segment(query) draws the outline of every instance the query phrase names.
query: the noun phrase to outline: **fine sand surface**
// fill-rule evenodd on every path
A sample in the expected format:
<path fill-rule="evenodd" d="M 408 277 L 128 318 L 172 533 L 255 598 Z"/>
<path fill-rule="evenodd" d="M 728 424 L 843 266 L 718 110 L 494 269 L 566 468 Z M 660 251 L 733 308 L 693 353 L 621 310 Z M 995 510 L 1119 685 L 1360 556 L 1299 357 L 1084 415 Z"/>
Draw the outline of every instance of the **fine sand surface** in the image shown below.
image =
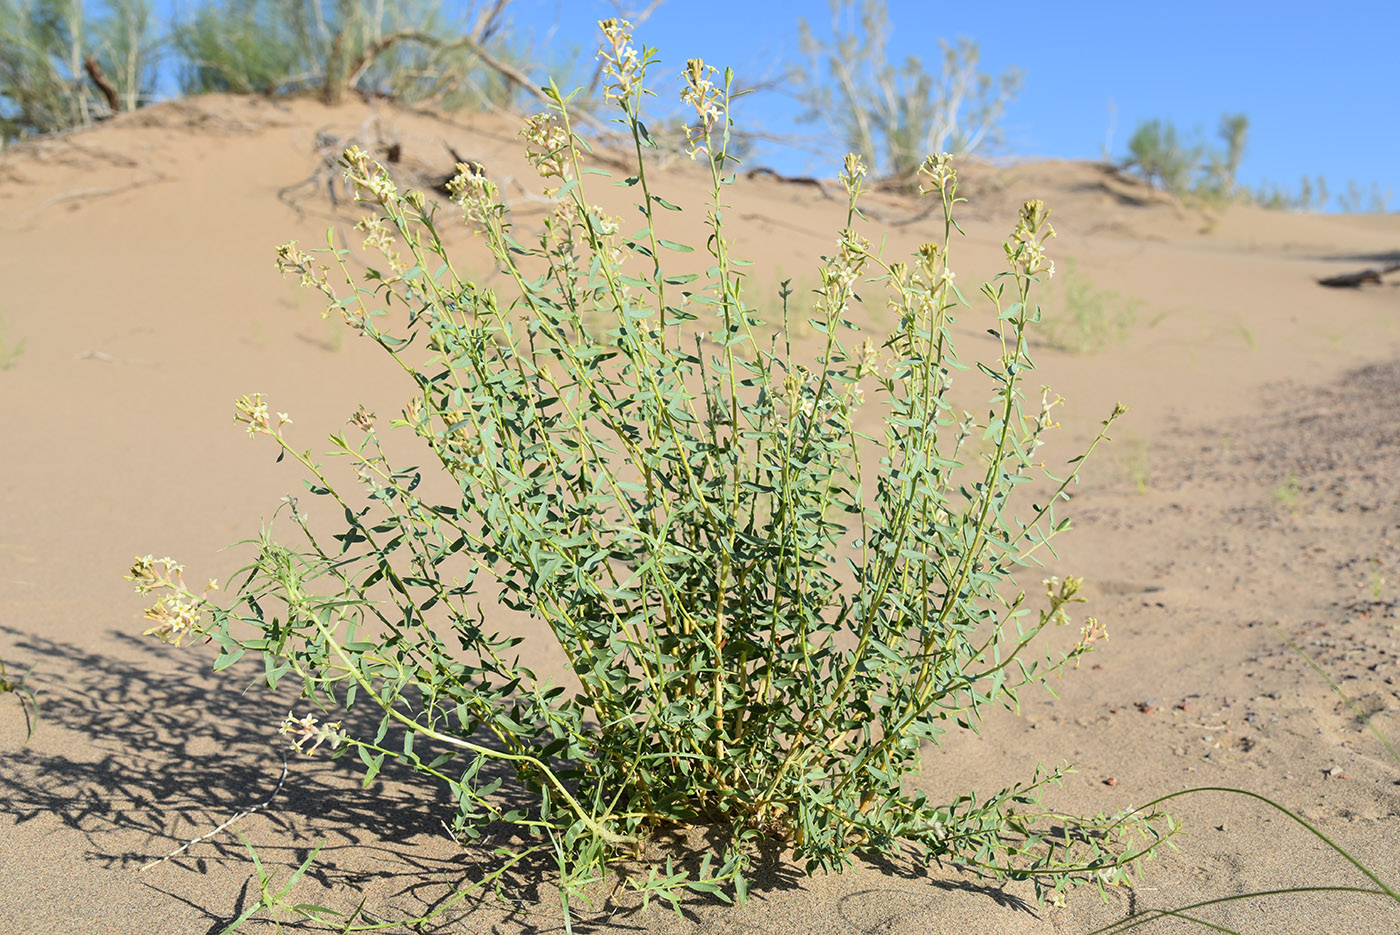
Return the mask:
<path fill-rule="evenodd" d="M 355 216 L 312 177 L 339 137 L 402 145 L 400 172 L 430 180 L 451 170 L 450 148 L 487 166 L 527 229 L 545 208 L 505 119 L 442 120 L 381 107 L 215 98 L 152 107 L 97 128 L 0 153 L 0 340 L 27 343 L 0 386 L 0 657 L 14 674 L 30 667 L 43 716 L 29 746 L 16 697 L 0 695 L 0 933 L 216 933 L 250 903 L 248 855 L 228 831 L 143 874 L 137 869 L 269 795 L 283 766 L 274 729 L 294 699 L 241 690 L 256 670 L 214 678 L 207 646 L 173 648 L 141 636 L 143 602 L 122 578 L 134 554 L 175 555 L 193 580 L 228 576 L 248 555 L 219 549 L 255 533 L 302 476 L 232 422 L 232 399 L 256 391 L 292 415 L 295 443 L 319 452 L 359 402 L 395 414 L 409 391 L 374 349 L 322 321 L 315 298 L 274 272 L 272 245 L 294 237 L 311 246 Z M 1275 623 L 1316 658 L 1389 738 L 1400 731 L 1400 289 L 1324 290 L 1314 278 L 1364 267 L 1400 250 L 1400 217 L 1301 216 L 1241 208 L 1206 215 L 1085 163 L 965 168 L 966 236 L 953 246 L 964 294 L 993 272 L 1022 198 L 1045 198 L 1059 234 L 1051 256 L 1136 309 L 1123 339 L 1097 355 L 1040 348 L 1038 376 L 1069 400 L 1050 457 L 1070 458 L 1120 398 L 1132 409 L 1076 491 L 1056 573 L 1080 573 L 1111 640 L 1048 693 L 1026 692 L 1020 716 L 997 712 L 982 731 L 927 754 L 924 786 L 941 792 L 990 791 L 1066 758 L 1079 769 L 1046 802 L 1074 813 L 1109 812 L 1190 786 L 1240 786 L 1290 806 L 1392 883 L 1400 880 L 1400 766 L 1272 628 Z M 781 858 L 766 863 L 743 909 L 695 897 L 681 916 L 603 892 L 575 923 L 575 932 L 798 933 L 1081 933 L 1141 910 L 1277 887 L 1368 884 L 1340 857 L 1276 811 L 1242 796 L 1205 792 L 1172 803 L 1186 831 L 1132 889 L 1073 892 L 1064 908 L 1036 906 L 1030 889 L 896 862 L 810 879 Z M 356 760 L 295 759 L 273 805 L 236 825 L 284 876 L 322 839 L 326 845 L 295 895 L 345 911 L 361 900 L 380 917 L 418 916 L 496 865 L 488 850 L 457 847 L 444 830 L 440 790 L 395 771 L 362 790 Z M 834 243 L 844 208 L 813 186 L 742 177 L 731 193 L 738 253 L 802 282 Z M 1199 914 L 1248 933 L 1400 932 L 1398 908 L 1368 896 L 1316 894 L 1223 904 Z M 563 930 L 547 865 L 520 866 L 503 892 L 460 902 L 441 931 L 514 934 Z M 918 202 L 873 196 L 869 232 L 891 225 L 889 251 L 902 253 L 943 230 Z M 704 178 L 689 161 L 672 161 L 652 177 L 668 198 L 692 209 L 704 195 Z M 993 347 L 979 332 L 969 312 L 964 360 Z M 469 235 L 453 239 L 472 269 L 489 269 Z M 1168 919 L 1147 932 L 1203 931 Z"/>

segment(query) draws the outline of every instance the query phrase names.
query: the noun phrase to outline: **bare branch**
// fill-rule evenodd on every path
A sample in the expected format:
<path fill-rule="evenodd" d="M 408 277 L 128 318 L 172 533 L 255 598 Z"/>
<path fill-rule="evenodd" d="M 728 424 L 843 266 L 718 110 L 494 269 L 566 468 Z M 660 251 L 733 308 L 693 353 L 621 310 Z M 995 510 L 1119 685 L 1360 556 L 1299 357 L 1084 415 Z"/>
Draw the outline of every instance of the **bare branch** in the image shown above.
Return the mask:
<path fill-rule="evenodd" d="M 500 60 L 468 35 L 447 41 L 426 32 L 410 29 L 388 34 L 369 45 L 349 70 L 347 79 L 340 87 L 342 91 L 355 86 L 377 57 L 400 42 L 415 42 L 442 51 L 466 48 L 484 64 L 499 73 L 545 105 L 553 106 L 555 102 L 536 85 L 527 74 L 507 62 Z M 596 118 L 585 112 L 574 113 L 575 120 L 601 133 L 612 133 L 611 129 Z"/>
<path fill-rule="evenodd" d="M 479 15 L 475 24 L 469 34 L 477 43 L 487 42 L 499 28 L 502 15 L 511 0 L 496 0 L 489 10 L 485 10 Z"/>
<path fill-rule="evenodd" d="M 120 110 L 118 93 L 101 68 L 95 56 L 89 55 L 84 59 L 84 69 L 92 82 L 104 97 L 111 111 L 115 114 Z"/>

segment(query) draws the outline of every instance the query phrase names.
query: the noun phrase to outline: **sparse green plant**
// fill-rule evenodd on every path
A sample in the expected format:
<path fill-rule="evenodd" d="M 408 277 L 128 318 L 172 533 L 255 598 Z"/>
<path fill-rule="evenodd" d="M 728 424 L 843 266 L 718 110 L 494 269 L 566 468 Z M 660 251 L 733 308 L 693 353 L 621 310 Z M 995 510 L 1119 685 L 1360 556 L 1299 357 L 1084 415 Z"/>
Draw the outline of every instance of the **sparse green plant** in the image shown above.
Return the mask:
<path fill-rule="evenodd" d="M 10 370 L 15 366 L 26 347 L 27 342 L 25 339 L 13 340 L 8 336 L 7 329 L 3 316 L 0 316 L 0 371 Z"/>
<path fill-rule="evenodd" d="M 1290 511 L 1296 518 L 1301 500 L 1303 491 L 1298 477 L 1291 473 L 1273 490 L 1273 496 L 1276 502 Z"/>
<path fill-rule="evenodd" d="M 1210 907 L 1280 895 L 1338 893 L 1378 897 L 1400 904 L 1400 893 L 1346 850 L 1298 814 L 1271 798 L 1238 787 L 1201 787 L 1175 792 L 1148 805 L 1158 807 L 1173 799 L 1205 793 L 1221 793 L 1251 798 L 1281 813 L 1306 830 L 1359 871 L 1374 887 L 1335 885 L 1287 887 L 1212 898 L 1173 908 L 1137 910 L 1127 918 L 1095 930 L 1088 935 L 1117 935 L 1164 918 L 1177 918 L 1226 935 L 1242 935 L 1236 929 L 1190 914 Z M 1380 733 L 1369 716 L 1312 657 L 1274 623 L 1273 628 L 1283 641 L 1323 678 L 1396 762 L 1400 765 L 1400 749 Z"/>
<path fill-rule="evenodd" d="M 1382 568 L 1379 556 L 1375 556 L 1372 561 L 1371 593 L 1373 601 L 1380 601 L 1383 589 L 1385 583 L 1385 579 L 1382 575 Z"/>
<path fill-rule="evenodd" d="M 980 50 L 970 38 L 939 42 L 943 60 L 939 74 L 931 74 L 919 58 L 911 56 L 901 65 L 892 64 L 886 52 L 891 30 L 886 4 L 878 0 L 831 0 L 832 39 L 819 39 L 805 20 L 801 20 L 801 45 L 809 65 L 797 74 L 801 98 L 808 107 L 806 119 L 821 122 L 852 151 L 869 160 L 880 175 L 912 179 L 927 153 L 947 151 L 958 155 L 994 149 L 1003 142 L 1000 118 L 1021 87 L 1023 75 L 1014 67 L 995 77 L 979 71 Z"/>
<path fill-rule="evenodd" d="M 1058 275 L 1059 289 L 1052 288 L 1052 297 L 1041 310 L 1043 342 L 1048 346 L 1076 353 L 1096 353 L 1124 339 L 1136 320 L 1138 304 L 1111 290 L 1096 289 L 1091 278 L 1080 270 L 1072 259 L 1065 259 L 1063 271 Z"/>
<path fill-rule="evenodd" d="M 399 192 L 386 171 L 354 147 L 343 154 L 347 179 L 374 215 L 362 227 L 380 268 L 356 273 L 342 249 L 315 256 L 287 243 L 277 264 L 319 293 L 352 330 L 380 345 L 413 386 L 396 426 L 418 437 L 457 490 L 448 503 L 429 500 L 420 470 L 390 465 L 375 416 L 361 407 L 330 441 L 364 487 L 361 495 L 337 486 L 258 393 L 236 402 L 237 419 L 308 471 L 308 489 L 342 510 L 348 526 L 327 540 L 290 496 L 283 512 L 306 542 L 290 549 L 264 531 L 227 601 L 190 590 L 172 559 L 138 558 L 129 575 L 140 593 L 158 594 L 147 633 L 175 643 L 196 634 L 217 645 L 216 671 L 253 652 L 271 689 L 288 679 L 323 713 L 367 702 L 382 717 L 373 736 L 359 736 L 307 713 L 282 724 L 303 749 L 359 756 L 367 785 L 389 758 L 447 785 L 456 804 L 453 828 L 474 840 L 492 823 L 515 825 L 557 860 L 563 913 L 614 863 L 636 859 L 649 835 L 674 826 L 717 825 L 722 843 L 692 871 L 656 867 L 629 885 L 677 907 L 690 891 L 743 901 L 754 848 L 763 837 L 786 842 L 808 871 L 844 869 L 862 854 L 914 851 L 989 876 L 1028 879 L 1055 896 L 1073 883 L 1116 884 L 1176 826 L 1155 809 L 1079 818 L 1042 807 L 1039 797 L 1067 768 L 1040 769 L 999 791 L 940 802 L 904 788 L 926 745 L 955 725 L 972 730 L 988 705 L 1018 706 L 1021 693 L 1074 666 L 1106 633 L 1089 617 L 1071 647 L 1040 650 L 1036 638 L 1067 623 L 1081 580 L 1044 578 L 1037 602 L 1014 582 L 1069 524 L 1056 512 L 1084 457 L 1044 476 L 1042 443 L 1059 400 L 1047 390 L 1025 399 L 1032 290 L 1047 271 L 1048 209 L 1028 201 L 1005 247 L 1007 270 L 983 287 L 1000 351 L 976 365 L 992 396 L 985 418 L 951 410 L 952 324 L 966 302 L 949 267 L 958 176 L 946 153 L 925 160 L 919 176 L 944 213 L 942 236 L 906 261 L 889 261 L 855 227 L 867 169 L 854 154 L 845 161 L 846 214 L 815 296 L 785 296 L 782 331 L 762 332 L 725 228 L 732 78 L 692 59 L 682 75 L 690 152 L 710 170 L 705 274 L 667 272 L 666 257 L 695 251 L 661 233 L 683 226 L 679 208 L 653 189 L 642 154 L 652 141 L 639 113 L 656 50 L 634 48 L 626 22 L 606 20 L 604 87 L 632 141 L 641 231 L 630 235 L 589 197 L 589 180 L 611 173 L 587 164 L 566 97 L 551 84 L 552 111 L 529 118 L 521 136 L 555 203 L 536 244 L 517 241 L 495 183 L 467 164 L 449 186 L 468 224 L 492 250 L 508 288 L 501 293 L 461 279 L 441 240 L 437 206 L 419 192 Z M 478 575 L 498 582 L 503 606 L 541 621 L 571 664 L 569 684 L 544 683 L 517 660 L 525 639 L 472 605 Z M 857 282 L 884 292 L 898 319 L 892 331 L 851 349 Z M 816 356 L 799 360 L 783 336 L 794 318 L 807 318 L 820 338 Z M 885 406 L 882 431 L 863 436 L 853 421 L 867 391 Z M 1084 455 L 1096 449 L 1124 408 L 1116 405 Z M 497 794 L 507 782 L 533 804 L 510 804 Z M 1020 517 L 1016 488 L 1038 490 Z M 696 306 L 713 314 L 713 327 L 698 326 Z M 965 442 L 984 439 L 983 456 L 969 456 Z"/>
<path fill-rule="evenodd" d="M 240 832 L 235 832 L 249 854 L 255 869 L 258 898 L 231 923 L 220 931 L 219 935 L 231 935 L 242 927 L 244 923 L 263 911 L 272 914 L 275 927 L 280 932 L 283 919 L 298 921 L 327 922 L 329 916 L 344 916 L 344 914 L 318 905 L 305 903 L 290 903 L 289 898 L 291 892 L 312 864 L 324 845 L 324 840 L 317 844 L 282 886 L 275 888 L 275 873 L 266 870 L 256 850 Z"/>
<path fill-rule="evenodd" d="M 12 678 L 8 675 L 4 662 L 0 659 L 0 694 L 13 694 L 18 699 L 26 724 L 26 744 L 31 740 L 38 723 L 39 711 L 39 703 L 37 694 L 25 684 L 32 669 L 17 678 Z"/>
<path fill-rule="evenodd" d="M 761 323 L 758 327 L 771 330 L 783 326 L 785 314 L 788 306 L 800 307 L 820 293 L 823 287 L 819 277 L 811 274 L 789 277 L 780 270 L 771 278 L 756 282 L 751 275 L 747 284 L 752 291 L 754 306 L 753 312 L 756 319 Z M 804 340 L 812 337 L 818 333 L 812 323 L 806 319 L 792 320 L 790 314 L 787 325 L 792 330 L 786 333 L 793 338 Z M 700 314 L 698 321 L 704 321 L 704 311 L 697 309 Z"/>
<path fill-rule="evenodd" d="M 1151 488 L 1152 476 L 1150 452 L 1147 443 L 1139 437 L 1132 436 L 1123 442 L 1124 453 L 1123 458 L 1124 469 L 1140 494 L 1144 494 Z"/>

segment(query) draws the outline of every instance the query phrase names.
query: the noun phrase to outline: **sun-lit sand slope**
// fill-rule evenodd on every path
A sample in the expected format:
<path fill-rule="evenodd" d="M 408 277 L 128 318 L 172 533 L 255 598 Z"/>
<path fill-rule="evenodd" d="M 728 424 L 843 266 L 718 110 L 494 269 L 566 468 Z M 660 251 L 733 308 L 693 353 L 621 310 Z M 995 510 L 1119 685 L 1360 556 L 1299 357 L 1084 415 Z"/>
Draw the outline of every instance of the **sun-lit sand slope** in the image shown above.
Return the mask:
<path fill-rule="evenodd" d="M 321 303 L 273 270 L 274 243 L 322 244 L 329 224 L 348 232 L 354 206 L 333 206 L 320 170 L 339 139 L 400 145 L 400 175 L 435 182 L 459 155 L 481 162 L 509 199 L 518 229 L 528 233 L 546 208 L 507 119 L 446 120 L 357 103 L 332 112 L 312 103 L 216 98 L 157 106 L 91 130 L 0 153 L 0 334 L 26 346 L 0 381 L 0 660 L 29 678 L 44 707 L 30 746 L 15 696 L 0 696 L 0 932 L 215 932 L 248 906 L 250 861 L 230 831 L 140 875 L 137 868 L 267 796 L 282 769 L 274 730 L 293 698 L 240 691 L 256 670 L 215 679 L 205 647 L 170 648 L 140 636 L 142 602 L 121 578 L 134 554 L 172 554 L 194 580 L 228 576 L 248 555 L 220 548 L 257 532 L 284 494 L 302 492 L 299 472 L 232 422 L 232 399 L 256 391 L 292 416 L 295 444 L 318 451 L 361 401 L 387 418 L 405 402 L 409 389 L 375 350 L 320 318 Z M 1400 251 L 1400 218 L 1303 216 L 1240 208 L 1206 214 L 1086 163 L 964 167 L 965 224 L 952 261 L 974 309 L 964 316 L 963 359 L 992 350 L 975 284 L 994 272 L 1021 199 L 1046 199 L 1060 237 L 1050 244 L 1061 273 L 1041 297 L 1050 316 L 1063 307 L 1069 270 L 1133 315 L 1120 337 L 1098 354 L 1038 347 L 1039 378 L 1070 400 L 1049 457 L 1069 458 L 1120 398 L 1132 409 L 1077 491 L 1057 573 L 1082 573 L 1111 641 L 1047 693 L 1027 693 L 1020 717 L 1004 714 L 927 758 L 925 785 L 940 792 L 989 791 L 1066 758 L 1079 768 L 1047 801 L 1072 812 L 1114 811 L 1187 786 L 1242 786 L 1292 806 L 1384 876 L 1400 881 L 1400 767 L 1269 625 L 1296 637 L 1391 738 L 1400 736 L 1400 289 L 1327 290 L 1314 281 Z M 1138 910 L 1291 885 L 1366 884 L 1342 859 L 1277 813 L 1245 798 L 1209 792 L 1174 804 L 1188 831 L 1133 891 L 1074 892 L 1063 909 L 1035 906 L 1027 883 L 998 888 L 952 872 L 896 862 L 810 880 L 781 860 L 767 866 L 742 910 L 695 897 L 681 917 L 602 892 L 574 930 L 733 933 L 1080 933 Z M 296 895 L 343 910 L 364 903 L 382 917 L 418 916 L 496 864 L 488 851 L 458 848 L 444 831 L 438 790 L 395 772 L 362 791 L 357 761 L 296 760 L 273 806 L 237 826 L 284 875 L 320 840 L 326 846 Z M 810 282 L 845 216 L 836 188 L 742 176 L 729 193 L 738 253 L 754 260 L 757 286 Z M 1250 932 L 1393 932 L 1400 912 L 1375 898 L 1319 894 L 1201 909 L 1206 918 Z M 505 901 L 472 897 L 449 912 L 446 931 L 520 933 L 562 930 L 545 865 L 508 877 Z M 863 228 L 897 255 L 942 232 L 918 200 L 874 195 Z M 654 176 L 667 197 L 685 207 L 673 238 L 701 245 L 705 176 L 689 161 L 674 159 Z M 490 276 L 479 245 L 463 232 L 453 239 L 468 268 Z M 630 211 L 630 190 L 598 186 L 612 212 Z M 861 324 L 879 323 L 883 301 L 873 300 Z M 1169 920 L 1151 932 L 1194 930 Z"/>

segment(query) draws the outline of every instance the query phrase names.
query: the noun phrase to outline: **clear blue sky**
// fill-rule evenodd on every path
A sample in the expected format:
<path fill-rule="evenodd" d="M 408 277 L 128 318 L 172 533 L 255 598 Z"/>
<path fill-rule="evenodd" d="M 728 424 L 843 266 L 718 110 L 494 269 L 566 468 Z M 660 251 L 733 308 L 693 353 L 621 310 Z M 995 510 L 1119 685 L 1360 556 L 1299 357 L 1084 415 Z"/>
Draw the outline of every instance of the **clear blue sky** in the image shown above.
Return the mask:
<path fill-rule="evenodd" d="M 1238 180 L 1249 188 L 1270 182 L 1296 192 L 1301 175 L 1323 175 L 1333 193 L 1350 181 L 1391 190 L 1390 210 L 1400 209 L 1400 0 L 1336 0 L 1326 3 L 1177 0 L 1173 2 L 1069 2 L 888 0 L 893 33 L 889 57 L 923 56 L 931 72 L 939 69 L 938 39 L 967 36 L 980 44 L 983 70 L 996 75 L 1012 65 L 1024 71 L 1023 89 L 1004 116 L 1008 155 L 1097 159 L 1107 142 L 1115 159 L 1125 154 L 1127 138 L 1141 121 L 1157 117 L 1212 144 L 1221 114 L 1243 111 L 1250 119 L 1249 137 Z M 796 20 L 804 15 L 819 34 L 829 34 L 831 19 L 828 0 L 666 0 L 638 30 L 637 40 L 661 48 L 665 69 L 676 75 L 688 57 L 698 56 L 750 79 L 778 76 L 785 65 L 801 61 Z M 546 59 L 564 59 L 571 48 L 589 63 L 599 40 L 596 20 L 616 13 L 615 5 L 604 0 L 513 0 L 509 14 L 521 35 Z M 747 100 L 738 116 L 743 123 L 775 133 L 817 134 L 817 127 L 793 123 L 801 105 L 784 94 L 767 93 Z M 837 173 L 842 143 L 831 139 L 829 158 L 768 146 L 753 160 L 790 172 Z M 162 13 L 190 4 L 156 0 Z M 618 0 L 623 7 L 644 8 L 648 0 Z M 462 10 L 461 0 L 444 0 L 446 11 Z"/>
<path fill-rule="evenodd" d="M 1112 155 L 1122 156 L 1131 131 L 1143 120 L 1161 117 L 1212 142 L 1222 112 L 1244 112 L 1250 119 L 1250 132 L 1239 180 L 1250 188 L 1268 181 L 1296 190 L 1301 176 L 1323 174 L 1334 193 L 1352 178 L 1368 190 L 1373 182 L 1392 190 L 1391 211 L 1400 204 L 1400 0 L 1326 3 L 1179 0 L 1173 3 L 1119 2 L 926 2 L 890 0 L 891 57 L 923 56 L 931 72 L 938 70 L 938 39 L 968 36 L 980 44 L 984 70 L 995 74 L 1014 64 L 1025 72 L 1022 92 L 1004 116 L 1010 155 L 1097 159 L 1112 125 Z M 831 20 L 827 0 L 782 3 L 769 0 L 666 0 L 639 30 L 638 39 L 661 49 L 668 69 L 678 72 L 686 58 L 698 55 L 715 65 L 731 64 L 746 77 L 777 74 L 784 63 L 801 60 L 795 20 L 804 14 L 819 33 L 828 33 Z M 614 5 L 598 0 L 515 0 L 514 21 L 543 35 L 558 20 L 557 42 L 593 48 L 593 21 L 614 13 Z M 752 100 L 741 117 L 776 132 L 789 128 L 799 105 L 779 94 Z M 790 170 L 837 171 L 837 162 L 768 150 L 763 160 Z M 644 0 L 622 0 L 638 8 Z"/>

